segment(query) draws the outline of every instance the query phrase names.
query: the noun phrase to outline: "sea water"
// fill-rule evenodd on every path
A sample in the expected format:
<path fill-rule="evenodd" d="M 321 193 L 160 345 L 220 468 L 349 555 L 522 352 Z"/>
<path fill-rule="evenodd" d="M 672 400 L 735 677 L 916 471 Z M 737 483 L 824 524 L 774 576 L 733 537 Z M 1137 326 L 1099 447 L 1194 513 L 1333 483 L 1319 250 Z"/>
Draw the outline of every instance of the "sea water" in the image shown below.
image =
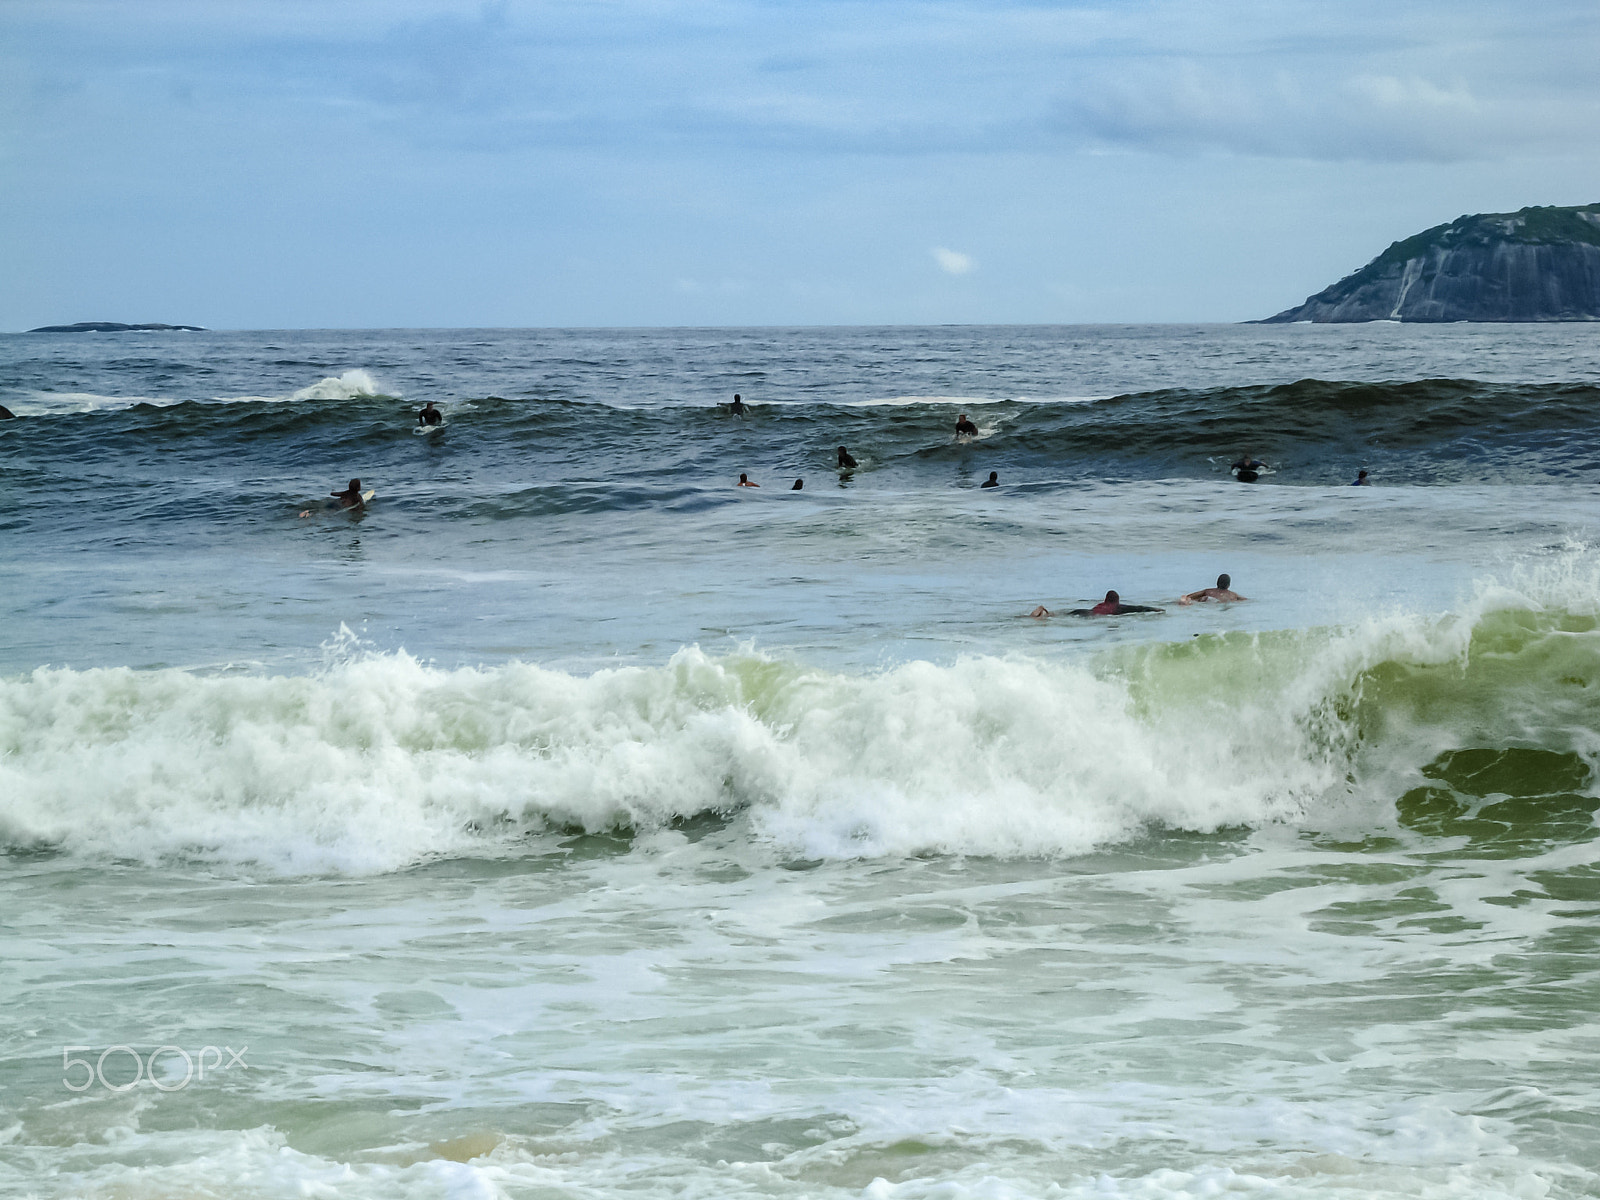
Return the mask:
<path fill-rule="evenodd" d="M 1361 326 L 146 333 L 0 336 L 0 569 L 0 1194 L 45 1197 L 938 1197 L 1556 1197 L 1600 1195 L 1600 864 L 1594 820 L 1600 755 L 1599 332 L 1587 326 Z M 1023 615 L 1091 605 L 1108 589 L 1164 612 L 1108 620 Z M 1225 571 L 1248 602 L 1178 606 Z M 378 496 L 365 512 L 338 511 L 327 497 L 356 476 Z M 1248 453 L 1271 469 L 1245 486 L 1227 468 Z M 442 430 L 413 433 L 424 400 L 445 413 Z"/>

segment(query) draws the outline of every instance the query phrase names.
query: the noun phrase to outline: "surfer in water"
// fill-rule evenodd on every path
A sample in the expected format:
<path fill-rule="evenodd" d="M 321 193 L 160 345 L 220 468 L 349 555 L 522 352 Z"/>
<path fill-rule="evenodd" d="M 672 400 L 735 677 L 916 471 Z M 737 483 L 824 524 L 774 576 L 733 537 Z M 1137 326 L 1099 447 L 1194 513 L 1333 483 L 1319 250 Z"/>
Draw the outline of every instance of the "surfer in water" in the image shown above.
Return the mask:
<path fill-rule="evenodd" d="M 740 473 L 738 482 L 736 486 L 741 487 L 745 487 L 760 488 L 759 484 L 753 482 L 748 479 L 747 473 Z"/>
<path fill-rule="evenodd" d="M 1247 598 L 1231 590 L 1231 578 L 1227 573 L 1218 575 L 1215 587 L 1203 588 L 1180 597 L 1178 603 L 1182 605 L 1188 605 L 1198 602 L 1231 602 L 1247 600 Z"/>
<path fill-rule="evenodd" d="M 797 478 L 792 486 L 791 490 L 798 491 L 803 489 L 803 478 Z"/>
<path fill-rule="evenodd" d="M 329 494 L 338 501 L 340 508 L 348 509 L 364 507 L 364 501 L 362 496 L 361 481 L 357 479 L 351 479 L 347 489 L 343 491 L 335 491 Z"/>
<path fill-rule="evenodd" d="M 443 424 L 443 414 L 436 409 L 433 401 L 427 401 L 417 415 L 418 426 L 437 426 Z"/>
<path fill-rule="evenodd" d="M 964 437 L 975 437 L 979 431 L 975 423 L 969 420 L 967 414 L 960 413 L 955 428 L 955 434 L 958 439 Z"/>
<path fill-rule="evenodd" d="M 980 484 L 980 488 L 997 488 L 999 484 L 997 475 L 997 471 L 991 471 L 989 478 L 984 483 Z"/>
<path fill-rule="evenodd" d="M 1239 482 L 1248 483 L 1257 481 L 1259 477 L 1259 472 L 1266 467 L 1265 463 L 1254 459 L 1248 451 L 1230 466 L 1230 471 Z"/>
<path fill-rule="evenodd" d="M 1357 478 L 1352 482 L 1351 486 L 1370 486 L 1369 471 L 1363 468 L 1358 471 Z"/>
<path fill-rule="evenodd" d="M 842 469 L 852 469 L 858 466 L 857 460 L 848 452 L 846 447 L 842 445 L 838 447 L 838 467 Z"/>
<path fill-rule="evenodd" d="M 1076 616 L 1115 616 L 1134 613 L 1159 613 L 1165 611 L 1158 607 L 1121 604 L 1119 593 L 1109 589 L 1104 600 L 1090 608 L 1073 609 L 1060 614 L 1053 613 L 1041 604 L 1027 615 L 1037 619 L 1042 619 L 1057 615 Z"/>
<path fill-rule="evenodd" d="M 743 402 L 740 394 L 735 394 L 729 409 L 733 415 L 741 416 L 745 414 L 747 407 Z"/>

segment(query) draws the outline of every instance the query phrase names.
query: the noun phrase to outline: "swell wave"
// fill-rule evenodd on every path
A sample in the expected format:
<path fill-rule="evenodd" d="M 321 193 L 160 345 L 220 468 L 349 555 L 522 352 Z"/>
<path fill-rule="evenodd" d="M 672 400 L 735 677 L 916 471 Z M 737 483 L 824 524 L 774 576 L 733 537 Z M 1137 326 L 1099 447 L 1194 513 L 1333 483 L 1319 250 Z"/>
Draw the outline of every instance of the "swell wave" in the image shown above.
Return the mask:
<path fill-rule="evenodd" d="M 867 407 L 847 399 L 754 405 L 743 419 L 717 406 L 669 404 L 623 408 L 551 395 L 441 399 L 450 424 L 449 453 L 477 458 L 497 471 L 533 472 L 540 480 L 725 475 L 730 463 L 775 473 L 814 474 L 834 468 L 836 447 L 844 443 L 861 463 L 863 481 L 884 470 L 923 480 L 932 464 L 964 464 L 976 456 L 1008 478 L 1227 478 L 1227 465 L 1245 451 L 1272 464 L 1274 484 L 1350 482 L 1355 466 L 1367 466 L 1382 482 L 1447 483 L 1585 477 L 1600 465 L 1599 388 L 1585 384 L 1505 384 L 1460 380 L 1360 383 L 1308 379 L 1284 385 L 1150 391 L 1068 403 L 1001 399 L 974 409 L 980 437 L 956 442 L 950 400 L 918 396 Z M 186 453 L 227 461 L 245 444 L 261 463 L 300 464 L 310 449 L 383 456 L 392 470 L 408 470 L 418 449 L 405 437 L 414 425 L 413 404 L 386 394 L 365 370 L 351 370 L 280 397 L 231 397 L 229 402 L 69 396 L 19 402 L 18 412 L 35 417 L 27 433 L 31 453 L 77 457 L 131 446 L 169 451 L 180 436 Z M 93 410 L 95 421 L 63 420 Z"/>
<path fill-rule="evenodd" d="M 1216 636 L 1138 647 L 1080 663 L 980 656 L 942 667 L 920 661 L 865 675 L 831 673 L 750 652 L 718 657 L 687 647 L 661 667 L 626 667 L 579 676 L 528 664 L 439 671 L 402 654 L 355 657 L 310 676 L 211 676 L 181 671 L 40 669 L 0 687 L 0 846 L 142 860 L 177 858 L 251 864 L 282 872 L 386 871 L 435 856 L 496 852 L 542 830 L 644 832 L 707 813 L 725 816 L 777 852 L 817 859 L 942 853 L 1047 857 L 1079 854 L 1160 828 L 1199 831 L 1316 819 L 1331 807 L 1368 803 L 1372 821 L 1390 821 L 1403 791 L 1402 817 L 1425 833 L 1469 817 L 1460 799 L 1486 796 L 1484 778 L 1512 782 L 1488 791 L 1587 796 L 1600 746 L 1600 627 L 1589 590 L 1560 599 L 1488 587 L 1466 615 L 1392 618 L 1355 629 Z"/>

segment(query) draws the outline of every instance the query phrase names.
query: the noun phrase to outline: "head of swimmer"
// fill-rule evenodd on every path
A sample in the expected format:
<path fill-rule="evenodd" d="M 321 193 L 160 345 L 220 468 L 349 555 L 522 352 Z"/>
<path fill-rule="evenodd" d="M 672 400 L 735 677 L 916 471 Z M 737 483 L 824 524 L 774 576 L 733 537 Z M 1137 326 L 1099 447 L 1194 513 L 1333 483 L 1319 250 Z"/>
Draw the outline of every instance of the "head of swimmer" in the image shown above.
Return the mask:
<path fill-rule="evenodd" d="M 1221 590 L 1229 590 L 1231 587 L 1231 578 L 1228 574 L 1224 573 L 1217 577 L 1216 587 Z"/>

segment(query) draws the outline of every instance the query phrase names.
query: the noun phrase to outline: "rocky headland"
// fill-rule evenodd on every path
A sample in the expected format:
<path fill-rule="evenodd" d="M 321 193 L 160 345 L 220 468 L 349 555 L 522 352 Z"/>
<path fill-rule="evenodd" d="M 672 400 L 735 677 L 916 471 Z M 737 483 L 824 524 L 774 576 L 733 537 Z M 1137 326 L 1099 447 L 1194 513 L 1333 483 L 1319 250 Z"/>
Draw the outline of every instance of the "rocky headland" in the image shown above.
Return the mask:
<path fill-rule="evenodd" d="M 1295 307 L 1268 318 L 1264 323 L 1397 321 L 1410 322 L 1527 322 L 1600 320 L 1600 204 L 1577 207 L 1528 207 L 1514 213 L 1466 215 L 1395 243 L 1367 265 Z"/>

